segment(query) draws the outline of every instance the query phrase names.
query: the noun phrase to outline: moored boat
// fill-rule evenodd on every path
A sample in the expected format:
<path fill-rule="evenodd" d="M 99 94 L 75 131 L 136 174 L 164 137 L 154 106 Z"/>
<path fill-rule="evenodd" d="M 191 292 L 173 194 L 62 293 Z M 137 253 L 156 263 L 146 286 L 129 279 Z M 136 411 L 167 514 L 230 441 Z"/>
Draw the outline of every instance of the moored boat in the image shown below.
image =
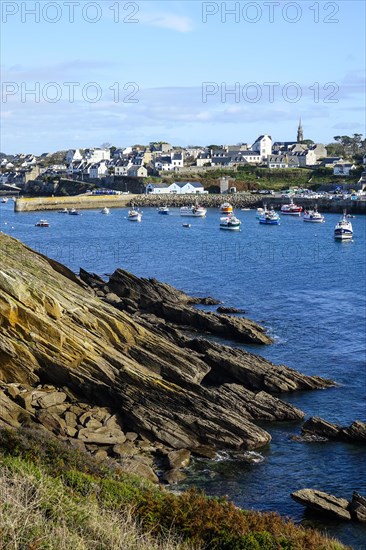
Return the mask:
<path fill-rule="evenodd" d="M 229 214 L 233 212 L 233 208 L 231 204 L 228 202 L 224 202 L 220 207 L 220 212 L 224 214 Z"/>
<path fill-rule="evenodd" d="M 263 211 L 263 212 L 259 218 L 259 222 L 260 224 L 273 225 L 280 225 L 280 218 L 278 214 L 271 208 L 271 210 L 267 210 L 266 205 Z"/>
<path fill-rule="evenodd" d="M 303 220 L 304 222 L 317 223 L 323 223 L 325 220 L 324 216 L 317 211 L 317 207 L 315 207 L 314 210 L 305 211 L 304 214 Z"/>
<path fill-rule="evenodd" d="M 220 229 L 227 230 L 238 231 L 240 230 L 241 222 L 236 216 L 232 215 L 228 216 L 222 217 L 220 219 L 220 226 L 219 224 Z"/>
<path fill-rule="evenodd" d="M 133 209 L 129 210 L 127 218 L 129 221 L 133 221 L 140 222 L 142 221 L 142 212 L 141 212 L 138 210 L 137 210 L 132 207 L 132 208 Z"/>
<path fill-rule="evenodd" d="M 347 219 L 346 214 L 345 210 L 342 216 L 336 225 L 334 231 L 334 238 L 338 240 L 348 240 L 352 239 L 353 235 L 353 228 L 351 222 Z"/>
<path fill-rule="evenodd" d="M 69 213 L 67 214 L 72 215 L 80 215 L 80 211 L 79 211 L 74 208 L 73 208 L 67 212 Z"/>
<path fill-rule="evenodd" d="M 180 215 L 182 216 L 197 217 L 205 217 L 208 210 L 201 206 L 197 205 L 189 207 L 182 207 L 180 210 Z"/>
<path fill-rule="evenodd" d="M 106 214 L 106 215 L 110 213 L 110 212 L 109 208 L 105 207 L 100 211 L 102 214 Z"/>
<path fill-rule="evenodd" d="M 294 203 L 292 197 L 290 203 L 291 204 L 285 204 L 281 206 L 281 213 L 285 215 L 295 215 L 300 216 L 303 209 L 302 207 L 297 205 Z"/>
<path fill-rule="evenodd" d="M 34 225 L 37 227 L 49 227 L 49 222 L 46 220 L 40 219 L 42 220 L 40 220 Z"/>
<path fill-rule="evenodd" d="M 182 227 L 186 228 L 190 228 L 191 226 L 191 224 L 189 223 L 184 223 L 183 222 Z"/>
<path fill-rule="evenodd" d="M 166 206 L 162 206 L 158 208 L 158 213 L 162 215 L 169 215 L 169 208 Z"/>
<path fill-rule="evenodd" d="M 1 201 L 1 203 L 7 203 L 8 202 L 8 198 L 7 197 L 3 197 Z"/>
<path fill-rule="evenodd" d="M 67 208 L 63 208 L 65 209 L 61 209 L 56 212 L 63 214 L 68 214 L 69 212 Z"/>
<path fill-rule="evenodd" d="M 259 219 L 262 215 L 264 213 L 264 209 L 262 208 L 257 208 L 256 213 L 256 218 Z"/>

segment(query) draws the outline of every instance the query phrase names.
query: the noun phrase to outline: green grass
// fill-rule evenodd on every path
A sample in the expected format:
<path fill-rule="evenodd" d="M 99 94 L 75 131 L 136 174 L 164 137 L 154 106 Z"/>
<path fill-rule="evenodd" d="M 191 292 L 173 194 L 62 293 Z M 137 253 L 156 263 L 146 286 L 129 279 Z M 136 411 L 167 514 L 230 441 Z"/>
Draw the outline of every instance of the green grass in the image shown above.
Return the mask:
<path fill-rule="evenodd" d="M 23 428 L 18 430 L 0 429 L 0 550 L 4 549 L 101 549 L 154 549 L 267 550 L 340 550 L 346 548 L 338 542 L 327 538 L 315 531 L 301 528 L 275 514 L 241 510 L 224 498 L 209 498 L 199 491 L 191 490 L 177 496 L 145 480 L 124 472 L 108 462 L 98 462 L 90 456 L 75 450 L 46 433 Z"/>

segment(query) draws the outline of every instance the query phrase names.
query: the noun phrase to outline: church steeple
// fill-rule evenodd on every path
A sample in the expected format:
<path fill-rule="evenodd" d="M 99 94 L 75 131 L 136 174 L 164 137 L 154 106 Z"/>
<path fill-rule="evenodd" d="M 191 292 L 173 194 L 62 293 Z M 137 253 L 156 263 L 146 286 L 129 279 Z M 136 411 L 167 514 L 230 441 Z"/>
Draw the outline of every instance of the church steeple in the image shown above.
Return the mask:
<path fill-rule="evenodd" d="M 299 143 L 303 142 L 303 130 L 301 121 L 301 117 L 300 117 L 298 129 L 297 134 L 297 142 Z"/>

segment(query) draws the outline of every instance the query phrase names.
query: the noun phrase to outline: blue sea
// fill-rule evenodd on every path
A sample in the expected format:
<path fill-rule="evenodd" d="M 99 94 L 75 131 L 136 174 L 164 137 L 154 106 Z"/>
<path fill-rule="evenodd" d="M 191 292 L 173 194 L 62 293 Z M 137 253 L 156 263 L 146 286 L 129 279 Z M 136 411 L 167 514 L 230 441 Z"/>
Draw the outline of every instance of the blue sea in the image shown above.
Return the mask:
<path fill-rule="evenodd" d="M 76 272 L 82 267 L 103 276 L 121 267 L 139 276 L 154 277 L 196 296 L 214 296 L 226 305 L 244 309 L 248 317 L 263 324 L 274 339 L 274 345 L 245 347 L 278 364 L 285 364 L 304 373 L 334 379 L 339 386 L 326 390 L 288 394 L 282 398 L 303 410 L 307 417 L 315 415 L 341 425 L 347 425 L 356 419 L 366 421 L 366 217 L 361 215 L 352 220 L 355 238 L 350 242 L 336 242 L 332 233 L 340 214 L 326 214 L 325 224 L 307 224 L 298 217 L 282 216 L 280 226 L 264 226 L 259 224 L 254 211 L 236 211 L 242 222 L 241 232 L 219 231 L 219 210 L 210 209 L 205 219 L 181 218 L 177 209 L 172 209 L 169 216 L 158 215 L 156 209 L 145 207 L 141 224 L 127 221 L 127 209 L 112 209 L 110 215 L 103 215 L 97 210 L 82 211 L 81 216 L 70 216 L 53 212 L 13 213 L 13 203 L 0 204 L 0 230 L 19 239 L 36 250 L 65 264 Z M 303 487 L 313 487 L 351 500 L 353 490 L 366 496 L 366 453 L 364 447 L 340 443 L 306 443 L 291 440 L 291 435 L 300 432 L 300 424 L 278 423 L 265 426 L 273 438 L 269 448 L 254 456 L 255 462 L 225 460 L 197 461 L 191 466 L 185 486 L 194 485 L 201 487 L 210 495 L 227 495 L 240 507 L 276 511 L 298 522 L 309 522 L 302 507 L 290 498 L 290 493 Z M 366 548 L 366 527 L 359 524 L 312 520 L 312 524 L 359 550 Z M 34 225 L 42 217 L 50 222 L 50 228 L 39 228 Z M 191 223 L 191 228 L 182 228 L 182 221 Z"/>

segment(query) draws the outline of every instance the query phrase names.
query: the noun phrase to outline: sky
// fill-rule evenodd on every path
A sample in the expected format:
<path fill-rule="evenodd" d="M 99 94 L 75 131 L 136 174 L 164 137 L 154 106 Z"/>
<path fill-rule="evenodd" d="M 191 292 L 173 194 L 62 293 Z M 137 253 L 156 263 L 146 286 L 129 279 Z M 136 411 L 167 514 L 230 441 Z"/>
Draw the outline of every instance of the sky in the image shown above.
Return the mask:
<path fill-rule="evenodd" d="M 365 2 L 357 0 L 295 2 L 280 0 L 234 2 L 187 0 L 182 1 L 52 0 L 33 1 L 1 0 L 1 134 L 0 151 L 9 154 L 21 152 L 38 154 L 72 148 L 96 147 L 107 142 L 119 147 L 165 140 L 176 146 L 251 143 L 261 134 L 270 134 L 274 141 L 295 141 L 298 123 L 301 116 L 305 139 L 329 144 L 336 135 L 366 134 L 365 105 Z"/>

